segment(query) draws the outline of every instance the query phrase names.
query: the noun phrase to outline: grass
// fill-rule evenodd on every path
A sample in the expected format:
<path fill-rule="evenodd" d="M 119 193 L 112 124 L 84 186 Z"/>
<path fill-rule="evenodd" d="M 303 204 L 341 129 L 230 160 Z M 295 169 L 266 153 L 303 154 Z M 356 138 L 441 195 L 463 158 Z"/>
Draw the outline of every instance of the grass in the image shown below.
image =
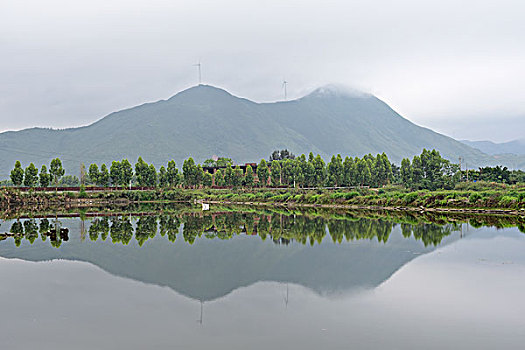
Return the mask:
<path fill-rule="evenodd" d="M 294 203 L 295 204 L 332 204 L 395 207 L 459 208 L 502 209 L 525 209 L 525 184 L 521 184 L 512 186 L 499 184 L 478 182 L 480 183 L 461 183 L 453 190 L 425 191 L 411 191 L 398 186 L 389 186 L 379 189 L 321 190 L 284 189 L 270 190 L 263 188 L 237 189 L 160 189 L 148 191 L 128 191 L 64 193 L 44 192 L 19 192 L 11 190 L 0 190 L 0 207 L 5 206 L 8 198 L 12 202 L 19 202 L 23 205 L 32 203 L 51 202 L 63 202 L 77 198 L 84 198 L 97 199 L 105 201 L 127 200 L 133 202 L 162 201 L 175 201 L 190 202 L 201 199 L 234 202 Z"/>

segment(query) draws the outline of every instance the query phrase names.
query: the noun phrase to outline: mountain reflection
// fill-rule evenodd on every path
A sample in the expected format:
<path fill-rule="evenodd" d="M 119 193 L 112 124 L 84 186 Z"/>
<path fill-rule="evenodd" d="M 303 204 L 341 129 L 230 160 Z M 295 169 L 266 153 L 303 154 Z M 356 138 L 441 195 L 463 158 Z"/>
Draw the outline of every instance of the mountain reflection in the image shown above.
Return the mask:
<path fill-rule="evenodd" d="M 227 240 L 239 235 L 257 236 L 262 240 L 270 240 L 277 244 L 287 245 L 293 242 L 311 246 L 321 243 L 328 235 L 335 244 L 345 241 L 370 240 L 376 239 L 378 242 L 387 243 L 394 227 L 399 224 L 391 220 L 378 218 L 374 219 L 358 218 L 349 215 L 330 218 L 315 216 L 275 213 L 225 212 L 188 213 L 132 216 L 134 215 L 105 216 L 82 220 L 84 230 L 88 226 L 88 236 L 91 241 L 106 240 L 109 236 L 112 243 L 128 245 L 134 238 L 141 247 L 149 240 L 158 235 L 165 237 L 171 242 L 175 242 L 178 236 L 191 245 L 198 239 L 216 239 Z M 50 240 L 52 246 L 58 248 L 68 239 L 68 228 L 63 227 L 61 220 L 57 218 L 41 218 L 39 222 L 35 219 L 15 220 L 11 225 L 9 233 L 0 234 L 0 240 L 12 236 L 18 247 L 24 238 L 32 244 L 40 237 L 42 241 Z M 427 246 L 440 244 L 441 240 L 459 227 L 455 224 L 416 223 L 416 224 L 400 223 L 402 233 L 405 238 L 413 237 Z"/>
<path fill-rule="evenodd" d="M 137 208 L 132 212 L 112 212 L 108 209 L 96 213 L 52 214 L 27 214 L 26 218 L 16 216 L 0 223 L 0 257 L 33 261 L 48 261 L 56 259 L 89 262 L 112 274 L 147 283 L 168 287 L 179 293 L 200 301 L 207 301 L 220 298 L 239 288 L 263 281 L 300 284 L 324 296 L 378 286 L 404 265 L 419 256 L 461 237 L 452 233 L 461 229 L 460 220 L 448 222 L 442 217 L 435 218 L 435 224 L 425 218 L 367 213 L 339 213 L 319 211 L 300 212 L 253 209 L 218 208 L 214 211 L 203 212 L 194 208 L 155 208 Z M 505 224 L 501 219 L 491 219 L 496 225 Z"/>

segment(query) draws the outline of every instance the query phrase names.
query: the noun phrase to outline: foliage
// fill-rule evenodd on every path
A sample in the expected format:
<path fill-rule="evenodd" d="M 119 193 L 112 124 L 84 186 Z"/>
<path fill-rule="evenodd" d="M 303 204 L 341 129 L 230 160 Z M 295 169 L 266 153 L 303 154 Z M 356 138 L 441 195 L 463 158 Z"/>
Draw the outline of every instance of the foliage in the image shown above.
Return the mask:
<path fill-rule="evenodd" d="M 24 186 L 31 187 L 33 187 L 37 185 L 38 181 L 38 170 L 33 163 L 29 163 L 31 164 L 25 169 L 24 180 Z"/>
<path fill-rule="evenodd" d="M 16 160 L 14 169 L 11 171 L 10 178 L 12 182 L 15 186 L 21 186 L 23 182 L 24 176 L 24 171 L 22 168 L 21 162 Z"/>

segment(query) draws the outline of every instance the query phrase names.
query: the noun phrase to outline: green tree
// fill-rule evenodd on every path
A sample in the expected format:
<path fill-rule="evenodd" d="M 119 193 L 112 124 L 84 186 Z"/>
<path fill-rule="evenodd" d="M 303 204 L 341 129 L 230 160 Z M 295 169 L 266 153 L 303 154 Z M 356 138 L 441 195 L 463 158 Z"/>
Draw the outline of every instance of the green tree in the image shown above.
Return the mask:
<path fill-rule="evenodd" d="M 400 173 L 401 179 L 402 184 L 406 187 L 410 187 L 411 186 L 412 176 L 412 170 L 410 161 L 408 158 L 404 158 L 401 163 Z"/>
<path fill-rule="evenodd" d="M 133 169 L 131 164 L 127 159 L 123 159 L 120 164 L 120 181 L 119 183 L 123 186 L 129 186 L 133 177 Z"/>
<path fill-rule="evenodd" d="M 44 165 L 42 165 L 40 172 L 39 178 L 41 187 L 48 187 L 50 182 L 50 176 L 47 172 L 47 167 Z"/>
<path fill-rule="evenodd" d="M 106 165 L 104 164 L 102 164 L 100 170 L 100 172 L 97 183 L 98 186 L 102 186 L 106 187 L 109 186 L 110 176 Z"/>
<path fill-rule="evenodd" d="M 226 186 L 233 186 L 234 178 L 233 180 L 234 175 L 233 174 L 233 170 L 231 166 L 227 166 L 224 171 L 224 182 Z"/>
<path fill-rule="evenodd" d="M 422 183 L 424 171 L 422 166 L 421 159 L 419 156 L 414 156 L 412 162 L 412 172 L 411 183 L 411 187 L 418 188 L 423 185 Z"/>
<path fill-rule="evenodd" d="M 183 166 L 183 171 L 184 183 L 186 187 L 192 187 L 197 185 L 198 177 L 198 170 L 193 159 L 191 157 L 184 161 Z"/>
<path fill-rule="evenodd" d="M 217 186 L 221 187 L 225 186 L 224 176 L 222 170 L 220 169 L 218 169 L 214 175 L 213 174 L 215 186 Z"/>
<path fill-rule="evenodd" d="M 117 186 L 120 184 L 120 180 L 122 177 L 121 172 L 121 163 L 118 161 L 113 161 L 110 170 L 109 174 L 111 182 L 113 186 Z"/>
<path fill-rule="evenodd" d="M 50 168 L 50 174 L 52 177 L 54 181 L 55 187 L 58 183 L 58 180 L 65 174 L 65 170 L 63 169 L 61 160 L 58 158 L 56 158 L 51 161 Z"/>
<path fill-rule="evenodd" d="M 329 184 L 332 186 L 338 186 L 342 185 L 344 177 L 344 170 L 343 165 L 342 158 L 339 154 L 336 156 L 332 156 L 331 161 L 329 162 L 327 170 L 328 174 Z"/>
<path fill-rule="evenodd" d="M 320 155 L 318 155 L 313 159 L 312 163 L 314 167 L 315 171 L 315 186 L 321 186 L 324 184 L 325 180 L 326 169 L 325 164 L 323 160 Z"/>
<path fill-rule="evenodd" d="M 236 166 L 236 167 L 233 171 L 232 185 L 235 187 L 237 187 L 242 186 L 244 179 L 244 177 L 242 169 L 241 170 L 239 166 Z"/>
<path fill-rule="evenodd" d="M 11 171 L 10 176 L 11 180 L 15 186 L 21 186 L 23 182 L 24 178 L 24 171 L 22 168 L 20 161 L 16 161 L 14 169 Z"/>
<path fill-rule="evenodd" d="M 343 164 L 343 182 L 344 186 L 355 186 L 356 171 L 355 166 L 354 159 L 350 157 L 346 156 L 344 161 Z"/>
<path fill-rule="evenodd" d="M 281 166 L 279 161 L 275 160 L 270 163 L 271 165 L 271 169 L 270 167 L 271 173 L 271 180 L 272 186 L 279 186 L 281 183 Z"/>
<path fill-rule="evenodd" d="M 163 166 L 161 166 L 159 170 L 158 178 L 159 182 L 159 186 L 163 188 L 167 187 L 168 183 L 168 180 L 166 168 Z"/>
<path fill-rule="evenodd" d="M 204 172 L 203 179 L 203 186 L 207 187 L 211 187 L 212 185 L 213 179 L 212 175 L 208 172 Z"/>
<path fill-rule="evenodd" d="M 293 170 L 293 174 L 294 186 L 304 187 L 304 183 L 305 179 L 303 172 L 303 169 L 301 161 L 297 159 L 296 158 L 293 162 L 294 166 Z"/>
<path fill-rule="evenodd" d="M 176 168 L 176 164 L 174 160 L 170 160 L 168 163 L 167 168 L 167 175 L 166 173 L 168 184 L 170 187 L 174 187 L 178 185 L 179 183 L 179 178 L 178 169 Z"/>
<path fill-rule="evenodd" d="M 90 165 L 88 171 L 88 175 L 91 183 L 94 184 L 98 184 L 99 182 L 100 173 L 99 170 L 98 165 L 93 163 L 93 164 Z"/>
<path fill-rule="evenodd" d="M 313 163 L 309 161 L 305 163 L 305 167 L 303 172 L 304 174 L 305 179 L 305 183 L 307 187 L 311 187 L 315 186 L 315 169 Z"/>
<path fill-rule="evenodd" d="M 33 163 L 29 163 L 31 164 L 25 169 L 24 184 L 24 186 L 30 187 L 34 187 L 38 182 L 38 170 Z"/>
<path fill-rule="evenodd" d="M 265 187 L 267 186 L 269 175 L 269 170 L 266 161 L 262 159 L 257 168 L 257 175 L 259 183 L 260 186 Z"/>
<path fill-rule="evenodd" d="M 136 164 L 135 165 L 135 172 L 136 178 L 138 185 L 142 187 L 147 185 L 148 180 L 149 172 L 148 164 L 140 157 L 139 157 Z"/>
<path fill-rule="evenodd" d="M 253 187 L 254 180 L 253 175 L 253 169 L 249 164 L 246 168 L 246 174 L 244 177 L 244 185 L 247 187 Z"/>
<path fill-rule="evenodd" d="M 147 173 L 147 180 L 146 182 L 147 186 L 153 187 L 157 186 L 157 173 L 155 168 L 153 164 L 151 164 L 148 166 Z"/>

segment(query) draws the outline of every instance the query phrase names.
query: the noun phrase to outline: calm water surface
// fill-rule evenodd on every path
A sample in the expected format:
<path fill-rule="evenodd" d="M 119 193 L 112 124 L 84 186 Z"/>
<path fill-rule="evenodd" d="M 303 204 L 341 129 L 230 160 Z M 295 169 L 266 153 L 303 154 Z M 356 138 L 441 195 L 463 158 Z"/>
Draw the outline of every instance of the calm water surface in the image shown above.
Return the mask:
<path fill-rule="evenodd" d="M 0 243 L 0 329 L 2 349 L 357 349 L 522 349 L 525 342 L 525 235 L 516 228 L 497 229 L 489 227 L 475 228 L 467 224 L 405 224 L 385 219 L 365 219 L 342 215 L 331 217 L 266 213 L 223 212 L 219 213 L 175 213 L 146 216 L 121 215 L 116 217 L 0 220 L 0 233 L 9 232 Z"/>

